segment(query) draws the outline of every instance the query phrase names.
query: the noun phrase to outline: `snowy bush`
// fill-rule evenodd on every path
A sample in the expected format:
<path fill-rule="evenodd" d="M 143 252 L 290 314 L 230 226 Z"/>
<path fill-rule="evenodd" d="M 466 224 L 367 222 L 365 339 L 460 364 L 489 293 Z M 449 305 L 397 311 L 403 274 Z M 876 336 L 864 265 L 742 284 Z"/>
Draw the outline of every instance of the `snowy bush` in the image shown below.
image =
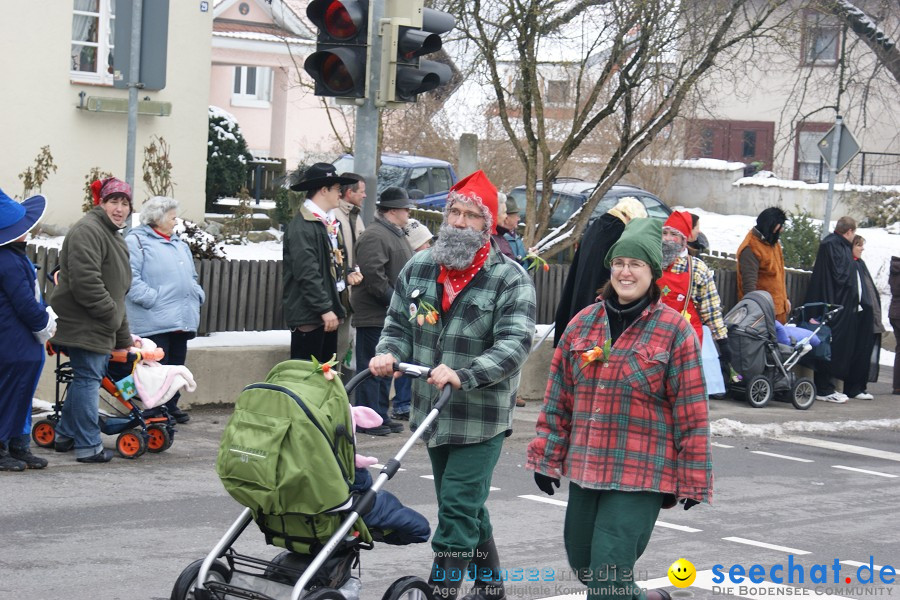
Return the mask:
<path fill-rule="evenodd" d="M 812 271 L 818 249 L 821 229 L 815 222 L 808 211 L 795 207 L 797 211 L 788 213 L 789 220 L 785 223 L 780 238 L 783 248 L 785 267 Z"/>
<path fill-rule="evenodd" d="M 217 245 L 216 238 L 202 229 L 195 223 L 191 221 L 180 219 L 176 220 L 175 231 L 188 245 L 194 258 L 199 259 L 224 259 L 225 255 L 221 246 Z"/>
<path fill-rule="evenodd" d="M 207 156 L 206 195 L 207 210 L 211 210 L 216 199 L 225 196 L 233 196 L 245 185 L 248 172 L 248 163 L 252 158 L 236 120 L 231 114 L 217 107 L 209 106 L 209 126 Z"/>

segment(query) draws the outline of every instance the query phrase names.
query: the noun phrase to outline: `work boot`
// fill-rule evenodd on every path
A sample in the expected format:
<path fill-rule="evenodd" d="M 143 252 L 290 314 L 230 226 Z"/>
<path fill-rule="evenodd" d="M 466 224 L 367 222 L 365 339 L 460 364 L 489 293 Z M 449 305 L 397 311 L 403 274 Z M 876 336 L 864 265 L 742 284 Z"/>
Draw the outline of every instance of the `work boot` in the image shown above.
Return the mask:
<path fill-rule="evenodd" d="M 11 457 L 24 463 L 28 469 L 42 469 L 47 467 L 48 463 L 46 459 L 33 455 L 29 448 L 30 442 L 28 434 L 23 434 L 17 439 L 10 440 L 9 449 L 9 453 Z"/>
<path fill-rule="evenodd" d="M 505 590 L 500 570 L 499 554 L 492 536 L 476 548 L 473 560 L 469 565 L 470 571 L 474 566 L 474 584 L 471 592 L 462 599 L 464 600 L 503 600 L 505 596 Z"/>
<path fill-rule="evenodd" d="M 15 458 L 10 455 L 5 444 L 0 443 L 0 471 L 24 471 L 26 467 L 25 463 Z"/>
<path fill-rule="evenodd" d="M 437 552 L 434 560 L 428 582 L 434 600 L 458 600 L 460 588 L 465 576 L 466 569 L 469 563 L 467 559 L 454 556 L 447 556 Z"/>

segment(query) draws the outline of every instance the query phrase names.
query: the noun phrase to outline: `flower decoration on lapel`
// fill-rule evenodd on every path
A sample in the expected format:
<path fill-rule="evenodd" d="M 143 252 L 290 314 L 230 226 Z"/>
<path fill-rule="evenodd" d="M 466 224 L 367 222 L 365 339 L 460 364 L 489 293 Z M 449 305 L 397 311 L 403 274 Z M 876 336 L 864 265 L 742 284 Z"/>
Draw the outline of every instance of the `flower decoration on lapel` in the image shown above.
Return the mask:
<path fill-rule="evenodd" d="M 608 362 L 611 348 L 611 343 L 608 338 L 604 343 L 603 347 L 595 346 L 591 349 L 581 354 L 583 366 L 595 361 L 599 361 L 602 363 Z"/>
<path fill-rule="evenodd" d="M 437 324 L 439 318 L 439 314 L 435 307 L 424 300 L 420 300 L 418 306 L 411 304 L 410 309 L 411 316 L 409 320 L 411 321 L 415 320 L 419 326 L 423 326 L 426 323 L 433 325 Z"/>
<path fill-rule="evenodd" d="M 528 268 L 530 270 L 534 270 L 540 267 L 544 271 L 549 271 L 550 267 L 546 260 L 542 258 L 533 252 L 529 252 L 525 257 L 525 260 L 531 261 Z"/>
<path fill-rule="evenodd" d="M 337 364 L 336 355 L 332 355 L 332 358 L 328 361 L 320 364 L 315 357 L 311 357 L 311 361 L 315 367 L 312 373 L 310 373 L 307 377 L 320 372 L 326 380 L 330 381 L 334 379 L 336 372 L 334 368 Z"/>

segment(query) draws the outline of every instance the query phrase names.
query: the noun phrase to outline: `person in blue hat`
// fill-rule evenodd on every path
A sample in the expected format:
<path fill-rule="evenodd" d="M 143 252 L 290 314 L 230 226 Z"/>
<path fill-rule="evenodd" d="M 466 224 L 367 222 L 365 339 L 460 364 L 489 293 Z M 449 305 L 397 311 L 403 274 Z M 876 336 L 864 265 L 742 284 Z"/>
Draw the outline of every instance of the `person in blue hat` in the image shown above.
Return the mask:
<path fill-rule="evenodd" d="M 0 341 L 0 414 L 0 471 L 21 471 L 47 467 L 47 460 L 31 454 L 29 433 L 32 401 L 44 362 L 43 343 L 53 335 L 56 325 L 55 314 L 42 302 L 35 268 L 26 255 L 26 235 L 40 220 L 46 208 L 45 197 L 38 195 L 19 203 L 0 190 Z"/>

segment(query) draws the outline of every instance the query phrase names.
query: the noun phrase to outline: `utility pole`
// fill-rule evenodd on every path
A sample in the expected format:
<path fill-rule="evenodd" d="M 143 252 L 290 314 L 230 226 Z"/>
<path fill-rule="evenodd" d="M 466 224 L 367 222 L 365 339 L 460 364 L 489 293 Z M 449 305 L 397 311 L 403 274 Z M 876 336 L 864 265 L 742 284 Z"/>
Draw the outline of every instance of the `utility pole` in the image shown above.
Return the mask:
<path fill-rule="evenodd" d="M 374 220 L 377 189 L 377 174 L 379 115 L 380 111 L 375 102 L 376 93 L 379 88 L 381 68 L 383 38 L 381 34 L 381 23 L 385 13 L 385 0 L 371 0 L 370 5 L 368 29 L 370 33 L 370 43 L 366 74 L 369 92 L 361 104 L 357 104 L 356 115 L 354 149 L 354 168 L 357 174 L 364 178 L 366 185 L 366 196 L 363 201 L 362 214 L 363 221 L 367 226 Z"/>
<path fill-rule="evenodd" d="M 829 163 L 829 175 L 824 218 L 821 232 L 820 239 L 824 239 L 829 233 L 831 216 L 833 203 L 834 187 L 839 166 L 839 156 L 842 128 L 842 118 L 839 114 L 835 116 L 834 135 L 832 142 L 831 153 L 831 157 Z"/>
<path fill-rule="evenodd" d="M 132 0 L 133 4 L 132 12 L 129 80 L 127 84 L 129 93 L 127 131 L 126 167 L 125 172 L 126 181 L 131 188 L 134 197 L 134 178 L 138 101 L 139 88 L 143 86 L 140 81 L 141 45 L 142 18 L 143 0 Z"/>

